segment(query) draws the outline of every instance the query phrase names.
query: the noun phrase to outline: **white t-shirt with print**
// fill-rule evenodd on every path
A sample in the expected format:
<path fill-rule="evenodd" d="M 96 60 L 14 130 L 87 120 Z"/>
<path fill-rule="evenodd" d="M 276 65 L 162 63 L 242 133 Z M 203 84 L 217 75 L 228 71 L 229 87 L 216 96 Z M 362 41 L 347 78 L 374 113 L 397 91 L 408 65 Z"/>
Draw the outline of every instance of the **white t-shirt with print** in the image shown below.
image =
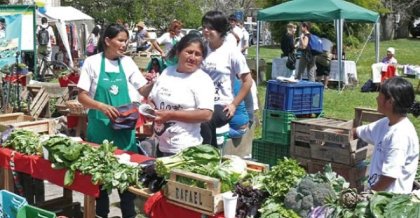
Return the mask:
<path fill-rule="evenodd" d="M 98 53 L 98 54 L 90 56 L 85 60 L 82 68 L 79 81 L 77 87 L 89 92 L 89 95 L 93 98 L 95 95 L 100 73 L 101 63 L 102 57 L 102 53 Z M 142 75 L 134 61 L 130 57 L 124 56 L 120 60 L 127 80 L 129 83 L 129 94 L 131 101 L 139 101 L 141 100 L 137 90 L 146 84 L 147 80 Z M 105 72 L 119 72 L 119 66 L 117 60 L 110 60 L 105 57 Z"/>
<path fill-rule="evenodd" d="M 158 110 L 184 110 L 207 109 L 213 111 L 214 105 L 214 88 L 213 83 L 210 77 L 200 69 L 192 73 L 180 73 L 176 71 L 176 66 L 171 66 L 164 70 L 157 80 L 150 94 L 150 98 L 154 103 Z M 200 134 L 200 123 L 188 123 L 175 120 L 171 120 L 161 124 L 154 123 L 154 130 L 155 134 L 159 140 L 159 148 L 161 152 L 176 153 L 185 148 L 202 144 L 202 138 Z"/>
<path fill-rule="evenodd" d="M 180 41 L 183 36 L 182 34 L 177 35 L 174 37 L 173 38 L 171 37 L 169 32 L 166 32 L 156 40 L 160 46 L 161 45 L 163 44 L 165 47 L 164 51 L 166 55 L 167 54 L 168 54 L 170 50 L 171 50 L 174 45 L 175 44 Z"/>
<path fill-rule="evenodd" d="M 389 118 L 383 118 L 375 122 L 357 128 L 357 135 L 365 141 L 375 146 L 370 165 L 369 176 L 368 182 L 370 186 L 374 185 L 378 180 L 380 175 L 382 175 L 397 179 L 386 190 L 387 192 L 400 193 L 411 193 L 414 179 L 416 174 L 419 157 L 419 143 L 417 134 L 415 128 L 408 118 L 405 118 L 399 122 L 389 127 Z"/>
<path fill-rule="evenodd" d="M 242 53 L 237 49 L 232 49 L 231 45 L 225 42 L 222 46 L 212 51 L 209 46 L 207 46 L 208 52 L 207 56 L 203 62 L 202 67 L 203 71 L 207 73 L 212 79 L 216 90 L 215 99 L 215 105 L 227 105 L 231 103 L 234 99 L 233 86 L 233 82 L 236 76 L 240 77 L 241 75 L 247 73 L 251 73 L 247 65 L 246 60 Z"/>

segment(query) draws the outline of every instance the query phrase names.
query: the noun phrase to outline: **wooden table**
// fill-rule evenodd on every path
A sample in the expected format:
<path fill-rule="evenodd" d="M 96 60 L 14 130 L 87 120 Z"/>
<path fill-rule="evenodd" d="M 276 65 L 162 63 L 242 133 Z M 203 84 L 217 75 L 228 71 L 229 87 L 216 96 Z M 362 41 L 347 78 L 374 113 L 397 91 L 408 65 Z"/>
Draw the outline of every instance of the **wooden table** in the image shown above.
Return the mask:
<path fill-rule="evenodd" d="M 34 178 L 47 181 L 64 188 L 64 180 L 65 170 L 56 170 L 51 168 L 51 162 L 35 155 L 24 155 L 15 151 L 14 160 L 15 166 L 15 171 L 27 174 Z M 84 218 L 91 218 L 95 217 L 95 198 L 99 196 L 99 185 L 92 184 L 90 175 L 83 175 L 77 172 L 73 184 L 70 186 L 66 186 L 65 189 L 82 193 L 84 196 Z M 10 167 L 11 155 L 14 151 L 8 148 L 4 148 L 0 146 L 0 181 L 2 181 L 0 188 L 14 192 L 14 182 Z M 151 158 L 142 155 L 130 153 L 132 162 L 140 163 Z M 119 154 L 124 153 L 124 151 L 118 150 L 114 154 Z M 65 191 L 63 196 L 69 198 L 69 194 Z M 130 189 L 139 192 L 132 186 Z"/>
<path fill-rule="evenodd" d="M 59 186 L 64 187 L 64 176 L 65 170 L 56 170 L 51 168 L 51 164 L 49 161 L 37 156 L 31 155 L 23 155 L 16 152 L 15 155 L 15 171 L 24 173 L 34 178 L 48 181 Z M 51 200 L 58 204 L 72 199 L 71 191 L 77 191 L 84 194 L 84 218 L 90 218 L 95 217 L 95 199 L 99 194 L 99 186 L 91 184 L 91 176 L 83 175 L 77 173 L 74 182 L 71 186 L 65 187 L 62 198 L 55 199 Z M 14 151 L 7 148 L 0 148 L 0 176 L 3 183 L 1 188 L 14 192 L 14 182 L 11 169 L 9 164 L 10 160 L 10 154 Z M 51 204 L 51 202 L 43 202 L 44 205 Z"/>

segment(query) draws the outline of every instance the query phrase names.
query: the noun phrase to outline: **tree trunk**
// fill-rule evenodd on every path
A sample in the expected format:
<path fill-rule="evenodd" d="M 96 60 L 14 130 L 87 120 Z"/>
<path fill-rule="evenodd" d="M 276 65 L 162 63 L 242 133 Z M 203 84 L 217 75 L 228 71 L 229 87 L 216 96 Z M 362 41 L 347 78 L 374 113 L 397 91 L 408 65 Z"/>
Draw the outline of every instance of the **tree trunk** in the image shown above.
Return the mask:
<path fill-rule="evenodd" d="M 396 38 L 405 38 L 409 37 L 409 28 L 411 23 L 410 20 L 404 19 L 405 20 L 401 20 L 397 27 L 396 32 Z"/>
<path fill-rule="evenodd" d="M 394 30 L 395 26 L 394 17 L 392 14 L 386 14 L 382 16 L 381 17 L 381 28 L 382 26 L 381 35 L 381 40 L 392 40 L 394 37 Z"/>

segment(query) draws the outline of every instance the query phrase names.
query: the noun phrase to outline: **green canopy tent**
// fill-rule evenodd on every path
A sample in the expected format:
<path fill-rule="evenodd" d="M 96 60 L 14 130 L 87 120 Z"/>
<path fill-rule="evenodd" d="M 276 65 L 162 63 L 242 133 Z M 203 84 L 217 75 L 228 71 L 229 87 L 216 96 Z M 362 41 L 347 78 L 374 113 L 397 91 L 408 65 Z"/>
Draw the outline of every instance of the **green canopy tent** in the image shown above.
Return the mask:
<path fill-rule="evenodd" d="M 335 22 L 337 29 L 337 54 L 342 54 L 343 30 L 343 25 L 344 21 L 357 22 L 362 22 L 375 23 L 376 25 L 375 31 L 376 39 L 375 43 L 376 55 L 376 61 L 379 62 L 379 16 L 377 12 L 374 12 L 343 0 L 293 0 L 258 11 L 257 19 L 259 23 L 262 21 L 302 21 L 325 22 Z M 340 81 L 343 81 L 342 56 L 338 55 L 340 77 Z M 257 39 L 257 61 L 259 58 L 259 39 Z M 259 29 L 260 25 L 258 25 L 257 30 L 258 32 L 257 37 L 259 37 Z"/>

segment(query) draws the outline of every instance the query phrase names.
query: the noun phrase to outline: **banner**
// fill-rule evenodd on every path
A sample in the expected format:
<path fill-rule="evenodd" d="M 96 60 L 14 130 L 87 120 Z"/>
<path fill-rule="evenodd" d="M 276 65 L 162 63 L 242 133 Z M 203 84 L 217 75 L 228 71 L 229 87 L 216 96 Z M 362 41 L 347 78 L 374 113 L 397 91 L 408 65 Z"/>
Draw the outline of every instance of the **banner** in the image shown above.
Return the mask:
<path fill-rule="evenodd" d="M 16 62 L 16 54 L 19 50 L 20 53 L 20 47 L 22 16 L 21 14 L 7 15 L 0 13 L 0 68 L 2 68 L 6 65 L 10 65 Z"/>
<path fill-rule="evenodd" d="M 35 11 L 35 5 L 0 5 L 0 69 L 5 69 L 5 67 L 15 63 L 16 61 L 16 56 L 17 52 L 26 51 L 34 51 L 35 49 L 34 39 Z M 19 63 L 20 61 L 20 55 L 19 57 Z"/>

